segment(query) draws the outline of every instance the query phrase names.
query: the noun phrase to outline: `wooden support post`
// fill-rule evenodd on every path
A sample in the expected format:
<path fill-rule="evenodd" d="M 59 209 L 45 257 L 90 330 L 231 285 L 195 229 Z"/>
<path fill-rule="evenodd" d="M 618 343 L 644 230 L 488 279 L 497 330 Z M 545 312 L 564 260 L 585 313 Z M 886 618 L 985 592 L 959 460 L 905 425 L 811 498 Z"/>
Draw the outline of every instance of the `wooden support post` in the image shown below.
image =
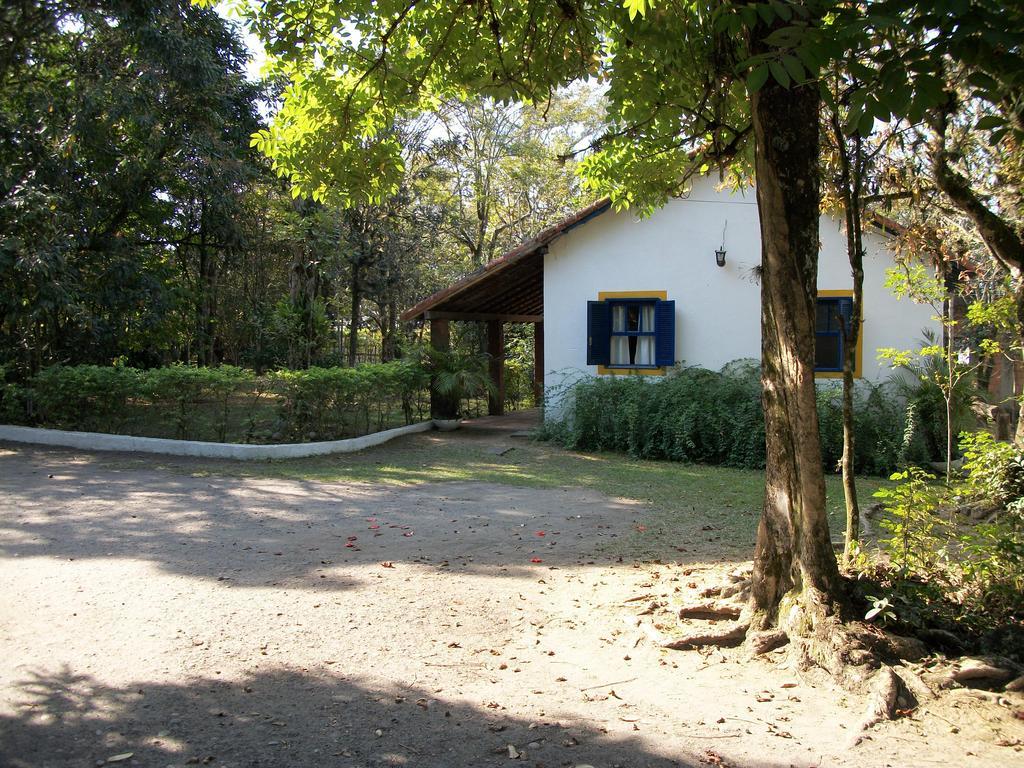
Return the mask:
<path fill-rule="evenodd" d="M 540 406 L 543 404 L 544 394 L 544 335 L 543 322 L 536 322 L 534 325 L 534 374 L 533 378 L 534 396 L 534 406 Z"/>
<path fill-rule="evenodd" d="M 504 329 L 503 323 L 498 320 L 488 320 L 487 325 L 487 345 L 488 349 L 490 378 L 496 390 L 488 395 L 488 414 L 494 416 L 503 415 L 505 396 L 504 361 L 505 356 Z"/>
<path fill-rule="evenodd" d="M 449 396 L 442 395 L 437 392 L 432 381 L 430 394 L 431 402 L 431 418 L 446 419 L 455 418 L 460 404 Z M 431 319 L 430 324 L 430 342 L 433 349 L 446 353 L 450 351 L 450 332 L 449 321 L 445 319 Z"/>

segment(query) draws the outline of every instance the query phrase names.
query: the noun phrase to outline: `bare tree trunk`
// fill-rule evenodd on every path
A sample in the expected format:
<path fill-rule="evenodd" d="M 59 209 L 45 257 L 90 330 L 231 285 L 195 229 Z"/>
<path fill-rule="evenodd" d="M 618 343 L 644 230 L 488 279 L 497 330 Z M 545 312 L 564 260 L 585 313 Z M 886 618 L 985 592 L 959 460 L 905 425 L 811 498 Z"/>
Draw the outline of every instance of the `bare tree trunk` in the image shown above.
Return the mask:
<path fill-rule="evenodd" d="M 351 307 L 349 334 L 348 364 L 351 368 L 356 365 L 358 349 L 358 329 L 360 324 L 362 295 L 359 265 L 357 260 L 353 260 L 350 285 Z"/>
<path fill-rule="evenodd" d="M 847 233 L 847 249 L 853 283 L 852 309 L 849 329 L 840 321 L 844 347 L 842 406 L 843 436 L 842 473 L 846 518 L 843 559 L 844 563 L 849 564 L 860 537 L 860 517 L 855 478 L 855 431 L 853 395 L 857 345 L 861 329 L 864 272 L 863 265 L 862 193 L 864 170 L 864 160 L 860 132 L 854 133 L 852 162 L 849 154 L 847 141 L 841 126 L 838 108 L 832 108 L 831 125 L 840 163 L 840 183 Z"/>
<path fill-rule="evenodd" d="M 381 309 L 383 313 L 381 328 L 381 362 L 387 362 L 398 358 L 397 341 L 398 328 L 397 326 L 398 308 L 395 300 L 388 300 L 382 304 Z"/>
<path fill-rule="evenodd" d="M 819 98 L 816 85 L 783 88 L 770 80 L 752 99 L 757 189 L 762 245 L 762 377 L 766 432 L 766 495 L 757 535 L 752 586 L 752 630 L 778 626 L 794 637 L 825 638 L 841 609 L 840 578 L 827 524 L 824 481 L 814 383 L 814 340 L 820 197 L 818 159 Z"/>
<path fill-rule="evenodd" d="M 1015 361 L 1011 364 L 1014 377 L 1014 394 L 1018 398 L 1017 419 L 1014 441 L 1018 447 L 1024 448 L 1024 388 L 1021 381 L 1020 373 L 1022 366 L 1021 361 Z M 1018 340 L 1021 349 L 1024 350 L 1024 280 L 1019 276 L 1016 283 L 1015 296 L 1017 324 L 1021 334 Z"/>
<path fill-rule="evenodd" d="M 948 315 L 945 325 L 946 335 L 947 384 L 945 393 L 946 425 L 946 447 L 945 480 L 947 486 L 951 484 L 952 461 L 954 438 L 953 411 L 954 364 L 954 299 L 952 293 L 946 303 Z"/>
<path fill-rule="evenodd" d="M 214 257 L 211 253 L 207 238 L 207 217 L 205 200 L 201 202 L 199 228 L 198 278 L 197 283 L 199 287 L 198 308 L 198 361 L 200 365 L 211 366 L 215 364 L 214 344 L 215 326 L 214 314 L 215 310 L 215 287 L 217 268 Z"/>

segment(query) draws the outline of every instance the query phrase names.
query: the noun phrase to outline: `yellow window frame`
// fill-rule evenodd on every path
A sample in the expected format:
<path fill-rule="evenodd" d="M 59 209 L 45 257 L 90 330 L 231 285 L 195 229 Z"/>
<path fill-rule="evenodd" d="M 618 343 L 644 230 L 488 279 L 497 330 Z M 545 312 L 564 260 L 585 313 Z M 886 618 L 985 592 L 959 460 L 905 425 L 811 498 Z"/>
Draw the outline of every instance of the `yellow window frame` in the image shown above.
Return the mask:
<path fill-rule="evenodd" d="M 598 301 L 603 301 L 611 299 L 653 299 L 667 300 L 667 291 L 601 291 L 598 295 Z M 597 375 L 632 375 L 663 376 L 666 372 L 665 367 L 653 368 L 616 368 L 597 365 Z"/>
<path fill-rule="evenodd" d="M 864 336 L 863 313 L 862 305 L 859 322 L 860 329 L 858 335 L 855 357 L 854 378 L 863 378 L 863 342 Z M 821 298 L 853 298 L 853 289 L 829 289 L 817 291 L 817 296 Z M 815 371 L 814 378 L 833 379 L 840 379 L 844 376 L 842 371 Z"/>

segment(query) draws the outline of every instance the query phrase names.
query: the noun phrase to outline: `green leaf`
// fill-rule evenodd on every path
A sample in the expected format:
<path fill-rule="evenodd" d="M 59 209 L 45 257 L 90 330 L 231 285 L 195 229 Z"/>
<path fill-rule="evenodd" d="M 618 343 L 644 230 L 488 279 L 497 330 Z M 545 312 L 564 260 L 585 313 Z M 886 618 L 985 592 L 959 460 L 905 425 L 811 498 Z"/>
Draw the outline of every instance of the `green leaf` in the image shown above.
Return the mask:
<path fill-rule="evenodd" d="M 999 82 L 987 74 L 980 72 L 973 72 L 967 76 L 967 81 L 972 85 L 987 91 L 999 91 Z"/>
<path fill-rule="evenodd" d="M 751 70 L 747 77 L 747 88 L 750 93 L 756 93 L 763 87 L 769 75 L 769 70 L 767 65 L 763 64 Z"/>
<path fill-rule="evenodd" d="M 987 115 L 978 120 L 975 127 L 979 130 L 990 130 L 1004 126 L 1006 122 L 1005 118 L 997 115 Z"/>
<path fill-rule="evenodd" d="M 773 77 L 781 86 L 788 88 L 791 82 L 790 76 L 780 62 L 776 61 L 769 61 L 769 67 Z"/>
<path fill-rule="evenodd" d="M 647 9 L 648 0 L 623 0 L 623 7 L 628 11 L 630 20 L 634 20 L 637 15 L 644 17 Z"/>
<path fill-rule="evenodd" d="M 806 73 L 801 63 L 795 56 L 785 54 L 782 58 L 782 63 L 788 73 L 794 82 L 800 82 L 805 79 Z"/>
<path fill-rule="evenodd" d="M 783 48 L 795 48 L 806 34 L 807 30 L 806 27 L 802 27 L 789 26 L 775 30 L 764 39 L 764 42 L 774 47 Z"/>
<path fill-rule="evenodd" d="M 793 15 L 791 7 L 785 3 L 781 2 L 772 2 L 772 8 L 782 21 L 789 21 Z"/>
<path fill-rule="evenodd" d="M 861 116 L 857 124 L 857 131 L 862 136 L 868 136 L 872 132 L 875 118 L 871 112 L 865 111 Z"/>

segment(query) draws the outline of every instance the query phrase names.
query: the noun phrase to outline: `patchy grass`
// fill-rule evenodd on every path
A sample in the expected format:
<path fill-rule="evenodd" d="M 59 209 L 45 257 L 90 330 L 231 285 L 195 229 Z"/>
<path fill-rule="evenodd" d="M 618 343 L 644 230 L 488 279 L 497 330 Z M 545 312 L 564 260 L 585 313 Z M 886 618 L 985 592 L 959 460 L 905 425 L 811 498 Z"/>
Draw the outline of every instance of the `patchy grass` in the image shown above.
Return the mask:
<path fill-rule="evenodd" d="M 434 432 L 411 436 L 360 453 L 265 463 L 202 462 L 204 472 L 335 482 L 391 483 L 401 485 L 452 481 L 489 483 L 544 488 L 579 487 L 644 503 L 648 509 L 643 526 L 639 526 L 624 552 L 639 559 L 665 552 L 665 544 L 686 559 L 736 555 L 752 553 L 763 496 L 764 475 L 762 471 L 633 459 L 623 455 L 607 453 L 586 454 L 568 451 L 555 445 L 467 429 L 448 434 Z M 830 526 L 835 541 L 841 541 L 845 518 L 840 480 L 834 476 L 827 479 Z M 870 503 L 872 492 L 886 481 L 879 478 L 862 478 L 858 482 L 862 503 Z M 169 467 L 196 471 L 195 464 Z M 659 541 L 657 549 L 648 542 Z"/>

